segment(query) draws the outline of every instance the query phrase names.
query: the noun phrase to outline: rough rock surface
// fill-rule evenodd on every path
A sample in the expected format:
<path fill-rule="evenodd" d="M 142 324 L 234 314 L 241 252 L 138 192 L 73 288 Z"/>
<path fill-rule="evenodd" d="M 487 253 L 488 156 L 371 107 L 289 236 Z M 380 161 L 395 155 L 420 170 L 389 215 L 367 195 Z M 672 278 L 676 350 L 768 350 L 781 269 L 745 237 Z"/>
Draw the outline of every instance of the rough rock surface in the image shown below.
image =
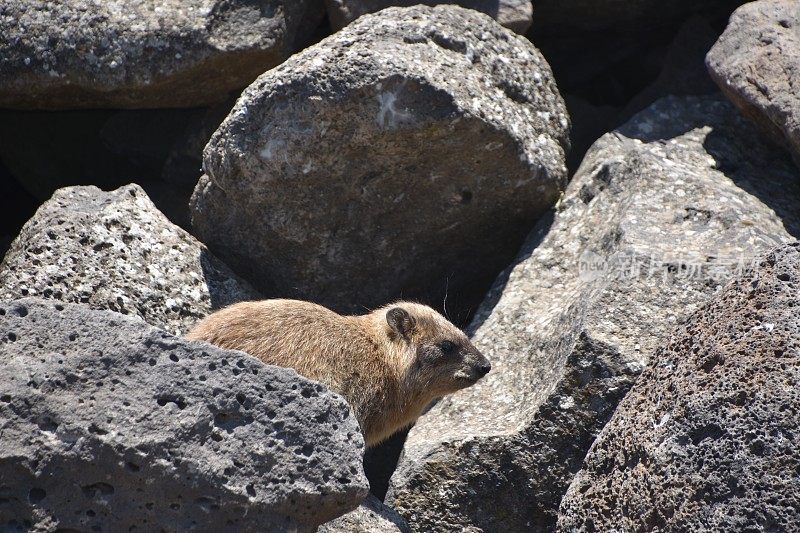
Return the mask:
<path fill-rule="evenodd" d="M 371 13 L 393 6 L 406 7 L 421 4 L 432 6 L 443 4 L 456 4 L 466 8 L 482 12 L 492 17 L 502 25 L 520 34 L 525 33 L 531 24 L 533 7 L 530 0 L 399 0 L 326 0 L 327 9 L 330 21 L 334 30 L 338 30 L 364 14 Z"/>
<path fill-rule="evenodd" d="M 754 121 L 775 140 L 791 150 L 796 162 L 800 163 L 800 8 L 795 0 L 762 0 L 748 3 L 736 10 L 723 34 L 707 56 L 707 64 L 710 74 L 725 94 L 749 118 Z"/>
<path fill-rule="evenodd" d="M 800 523 L 800 322 L 800 245 L 796 242 L 769 253 L 751 273 L 734 281 L 671 336 L 666 346 L 656 352 L 650 364 L 597 439 L 562 503 L 559 525 L 563 531 L 791 531 Z"/>
<path fill-rule="evenodd" d="M 175 333 L 184 333 L 198 320 L 216 308 L 243 300 L 259 299 L 258 292 L 234 274 L 191 235 L 171 223 L 158 211 L 138 185 L 128 185 L 111 192 L 104 192 L 94 186 L 62 188 L 39 209 L 12 244 L 0 267 L 0 298 L 9 299 L 33 296 L 75 303 L 85 303 L 96 309 L 106 309 L 125 314 L 137 315 L 150 324 Z"/>
<path fill-rule="evenodd" d="M 10 0 L 0 5 L 0 107 L 48 109 L 90 107 L 140 108 L 145 107 L 189 107 L 221 101 L 230 91 L 244 87 L 260 74 L 284 60 L 314 29 L 324 14 L 323 3 L 313 0 L 118 0 L 63 0 L 52 2 L 33 0 Z"/>
<path fill-rule="evenodd" d="M 367 498 L 357 509 L 323 525 L 318 529 L 318 533 L 388 533 L 399 532 L 404 533 L 409 531 L 407 524 L 397 512 L 385 505 L 371 493 Z"/>
<path fill-rule="evenodd" d="M 564 151 L 567 144 L 568 118 L 546 62 L 527 40 L 500 26 L 487 16 L 455 6 L 392 8 L 361 17 L 341 31 L 293 57 L 261 77 L 247 89 L 205 149 L 203 176 L 192 198 L 192 222 L 197 234 L 235 270 L 266 293 L 311 299 L 342 311 L 359 311 L 397 297 L 418 298 L 471 283 L 505 267 L 535 221 L 554 202 L 565 180 Z"/>
<path fill-rule="evenodd" d="M 388 500 L 406 519 L 413 531 L 551 531 L 555 524 L 559 502 L 594 439 L 650 355 L 666 339 L 676 323 L 703 304 L 725 279 L 749 264 L 752 256 L 800 234 L 800 174 L 781 150 L 761 142 L 754 130 L 729 103 L 713 97 L 663 98 L 618 130 L 598 139 L 569 186 L 552 222 L 541 222 L 522 249 L 517 263 L 499 278 L 471 325 L 473 343 L 492 361 L 492 372 L 475 386 L 443 399 L 412 428 Z"/>
<path fill-rule="evenodd" d="M 0 302 L 0 424 L 3 444 L 0 453 L 0 525 L 11 530 L 100 530 L 185 531 L 190 529 L 251 531 L 308 530 L 356 507 L 366 495 L 367 485 L 360 465 L 363 442 L 357 422 L 341 397 L 287 369 L 268 366 L 242 352 L 221 350 L 207 344 L 178 339 L 135 318 L 75 305 L 35 299 Z"/>

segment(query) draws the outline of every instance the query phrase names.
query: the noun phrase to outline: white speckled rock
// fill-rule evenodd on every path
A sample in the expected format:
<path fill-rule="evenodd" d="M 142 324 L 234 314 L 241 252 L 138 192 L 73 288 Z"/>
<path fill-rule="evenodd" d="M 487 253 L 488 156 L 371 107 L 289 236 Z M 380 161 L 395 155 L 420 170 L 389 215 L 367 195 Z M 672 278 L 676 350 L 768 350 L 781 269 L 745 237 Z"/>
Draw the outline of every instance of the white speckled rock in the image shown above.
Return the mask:
<path fill-rule="evenodd" d="M 787 147 L 792 151 L 795 161 L 800 165 L 800 6 L 796 0 L 761 0 L 756 2 L 749 2 L 734 12 L 725 31 L 708 55 L 706 61 L 710 73 L 723 92 L 745 115 L 756 123 L 777 142 Z"/>
<path fill-rule="evenodd" d="M 800 355 L 800 246 L 797 242 L 780 247 L 761 258 L 754 270 L 737 279 L 667 338 L 597 439 L 562 502 L 558 526 L 563 532 L 624 531 L 634 533 L 665 531 L 795 531 L 800 521 Z"/>
<path fill-rule="evenodd" d="M 740 266 L 745 267 L 760 253 L 800 235 L 800 174 L 781 150 L 765 143 L 732 105 L 716 97 L 664 98 L 594 144 L 569 186 L 552 223 L 541 223 L 521 250 L 517 264 L 499 278 L 471 325 L 473 343 L 492 361 L 492 372 L 477 385 L 442 400 L 410 431 L 404 457 L 394 475 L 391 502 L 415 531 L 553 531 L 559 503 L 594 439 L 655 349 L 664 343 L 676 324 L 704 303 Z"/>
<path fill-rule="evenodd" d="M 524 34 L 531 25 L 533 7 L 530 0 L 326 0 L 327 8 L 332 27 L 337 31 L 364 14 L 371 13 L 393 6 L 400 7 L 407 7 L 420 4 L 431 6 L 445 4 L 455 4 L 462 7 L 482 12 L 492 17 L 502 25 L 520 34 Z"/>
<path fill-rule="evenodd" d="M 94 311 L 85 306 L 33 299 L 0 302 L 0 496 L 0 528 L 6 531 L 192 531 L 314 531 L 316 526 L 357 507 L 369 490 L 361 465 L 363 439 L 357 423 L 344 400 L 318 383 L 305 379 L 291 370 L 267 365 L 242 352 L 218 349 L 206 343 L 185 341 L 145 324 L 140 319 L 106 311 Z"/>
<path fill-rule="evenodd" d="M 105 309 L 138 316 L 153 325 L 177 334 L 186 332 L 200 319 L 216 308 L 240 301 L 261 298 L 253 288 L 234 274 L 199 242 L 160 213 L 138 185 L 128 185 L 111 192 L 104 192 L 94 186 L 59 189 L 27 223 L 8 251 L 0 267 L 0 298 L 11 299 L 29 296 L 86 304 L 95 309 Z"/>
<path fill-rule="evenodd" d="M 218 102 L 234 90 L 241 89 L 261 73 L 283 61 L 308 37 L 324 14 L 323 2 L 311 0 L 6 0 L 0 4 L 0 107 L 47 109 L 99 107 L 131 108 L 188 107 Z"/>
<path fill-rule="evenodd" d="M 455 6 L 392 8 L 364 16 L 341 31 L 287 60 L 249 86 L 207 146 L 203 157 L 206 174 L 198 184 L 191 202 L 193 228 L 203 241 L 266 294 L 311 299 L 340 311 L 360 311 L 398 297 L 432 299 L 430 295 L 449 286 L 452 292 L 492 275 L 508 263 L 531 226 L 553 204 L 566 180 L 564 151 L 568 144 L 568 118 L 548 65 L 533 45 L 485 15 Z"/>

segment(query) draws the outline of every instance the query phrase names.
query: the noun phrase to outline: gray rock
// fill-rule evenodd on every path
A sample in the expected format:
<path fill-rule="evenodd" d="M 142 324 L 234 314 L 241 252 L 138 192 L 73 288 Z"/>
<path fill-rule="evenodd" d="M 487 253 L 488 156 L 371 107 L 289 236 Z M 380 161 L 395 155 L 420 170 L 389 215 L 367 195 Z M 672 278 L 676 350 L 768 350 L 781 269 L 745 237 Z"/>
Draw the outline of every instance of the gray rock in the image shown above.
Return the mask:
<path fill-rule="evenodd" d="M 565 180 L 564 151 L 567 145 L 568 118 L 546 62 L 528 41 L 510 32 L 485 15 L 455 6 L 392 8 L 366 16 L 258 78 L 245 92 L 206 148 L 204 158 L 205 171 L 192 198 L 192 222 L 197 234 L 237 272 L 254 282 L 264 293 L 311 299 L 341 311 L 359 311 L 397 297 L 423 298 L 450 285 L 451 292 L 503 268 L 537 218 L 554 202 Z"/>
<path fill-rule="evenodd" d="M 668 337 L 598 438 L 562 502 L 558 525 L 562 531 L 794 531 L 800 521 L 800 408 L 800 316 L 797 311 L 800 288 L 800 245 L 796 242 L 769 253 L 752 272 L 732 282 L 706 306 L 692 315 L 688 322 Z"/>
<path fill-rule="evenodd" d="M 327 10 L 332 27 L 337 31 L 364 14 L 371 13 L 393 6 L 402 7 L 407 7 L 419 4 L 433 6 L 443 4 L 455 4 L 470 9 L 482 12 L 492 17 L 502 25 L 520 34 L 524 34 L 531 25 L 533 8 L 531 0 L 421 0 L 326 0 Z"/>
<path fill-rule="evenodd" d="M 707 56 L 707 64 L 710 74 L 725 94 L 744 114 L 758 125 L 777 142 L 789 148 L 792 152 L 796 162 L 800 163 L 800 83 L 800 12 L 796 0 L 763 0 L 748 3 L 736 10 L 732 16 L 725 31 Z"/>
<path fill-rule="evenodd" d="M 268 366 L 242 352 L 221 350 L 207 344 L 177 339 L 134 318 L 72 304 L 26 299 L 0 303 L 0 425 L 3 429 L 3 444 L 0 448 L 0 524 L 4 529 L 51 530 L 163 530 L 312 531 L 316 526 L 356 507 L 368 490 L 361 466 L 363 442 L 358 425 L 342 398 L 288 369 Z"/>
<path fill-rule="evenodd" d="M 318 529 L 318 533 L 382 533 L 409 532 L 408 526 L 397 512 L 385 505 L 371 493 L 367 498 L 357 509 L 323 525 Z"/>
<path fill-rule="evenodd" d="M 312 32 L 324 13 L 322 2 L 317 0 L 163 0 L 156 2 L 137 0 L 63 0 L 52 2 L 33 0 L 10 0 L 0 5 L 0 107 L 45 109 L 114 107 L 118 108 L 191 107 L 220 101 L 230 92 L 244 87 L 264 71 L 280 63 Z"/>
<path fill-rule="evenodd" d="M 84 303 L 95 309 L 105 309 L 138 316 L 151 324 L 175 333 L 185 332 L 214 309 L 239 301 L 260 298 L 259 294 L 249 285 L 234 274 L 191 235 L 171 223 L 158 211 L 138 185 L 128 185 L 111 192 L 104 192 L 94 186 L 61 188 L 49 201 L 42 205 L 11 246 L 0 266 L 0 298 L 9 299 L 32 296 L 75 303 Z"/>
<path fill-rule="evenodd" d="M 404 456 L 392 480 L 391 504 L 405 517 L 413 531 L 552 531 L 559 503 L 588 448 L 654 350 L 665 341 L 675 324 L 702 305 L 725 279 L 750 263 L 752 256 L 800 234 L 800 175 L 779 149 L 766 145 L 730 104 L 711 96 L 662 99 L 617 131 L 605 135 L 593 145 L 551 220 L 540 223 L 520 252 L 518 262 L 499 278 L 470 326 L 473 342 L 492 362 L 492 372 L 477 385 L 441 400 L 410 432 Z"/>

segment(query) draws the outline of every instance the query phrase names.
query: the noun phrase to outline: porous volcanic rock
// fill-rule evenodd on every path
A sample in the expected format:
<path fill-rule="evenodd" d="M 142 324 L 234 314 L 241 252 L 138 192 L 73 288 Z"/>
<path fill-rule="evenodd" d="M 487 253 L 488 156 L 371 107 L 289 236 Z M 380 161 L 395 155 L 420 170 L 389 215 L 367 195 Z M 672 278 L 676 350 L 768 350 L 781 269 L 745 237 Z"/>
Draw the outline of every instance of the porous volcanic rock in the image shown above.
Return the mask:
<path fill-rule="evenodd" d="M 407 524 L 397 512 L 385 505 L 371 493 L 367 498 L 357 509 L 323 525 L 318 529 L 318 533 L 405 533 L 409 531 Z"/>
<path fill-rule="evenodd" d="M 49 531 L 54 530 L 162 530 L 313 531 L 316 526 L 355 508 L 365 498 L 368 486 L 361 467 L 363 440 L 357 423 L 344 400 L 317 383 L 302 378 L 292 370 L 266 365 L 242 352 L 221 350 L 205 343 L 182 341 L 137 319 L 80 305 L 33 299 L 0 302 L 0 426 L 3 430 L 0 451 L 0 525 L 9 530 Z"/>
<path fill-rule="evenodd" d="M 33 296 L 75 303 L 84 303 L 95 309 L 105 309 L 138 316 L 151 324 L 174 333 L 183 333 L 214 309 L 240 301 L 260 298 L 258 292 L 235 274 L 188 233 L 170 222 L 156 208 L 138 185 L 132 184 L 107 193 L 93 186 L 71 187 L 58 190 L 51 199 L 41 206 L 12 244 L 0 266 L 0 298 L 9 299 Z"/>
<path fill-rule="evenodd" d="M 533 7 L 530 0 L 421 0 L 326 0 L 327 10 L 332 27 L 337 31 L 364 14 L 371 13 L 393 6 L 402 7 L 407 7 L 419 4 L 433 6 L 443 4 L 455 4 L 487 14 L 496 20 L 502 25 L 520 34 L 525 33 L 531 24 Z"/>
<path fill-rule="evenodd" d="M 470 325 L 473 343 L 492 361 L 492 372 L 477 385 L 441 400 L 411 431 L 387 501 L 405 517 L 413 531 L 553 531 L 559 503 L 592 442 L 655 349 L 665 342 L 676 324 L 697 309 L 729 278 L 752 263 L 753 256 L 800 235 L 800 174 L 782 150 L 762 142 L 757 132 L 729 103 L 716 97 L 669 97 L 658 102 L 594 143 L 551 220 L 540 223 L 523 247 L 516 264 L 500 277 Z"/>
<path fill-rule="evenodd" d="M 280 63 L 305 41 L 325 14 L 322 2 L 314 0 L 161 0 L 157 2 L 140 0 L 64 0 L 44 2 L 37 0 L 9 0 L 0 4 L 0 107 L 37 109 L 190 107 L 218 102 L 234 90 L 241 89 L 266 70 Z"/>
<path fill-rule="evenodd" d="M 506 265 L 534 223 L 556 199 L 565 182 L 564 152 L 567 145 L 568 118 L 546 62 L 530 43 L 483 14 L 455 6 L 392 8 L 362 17 L 339 32 L 287 60 L 249 86 L 204 150 L 205 173 L 192 196 L 192 224 L 201 240 L 265 293 L 313 300 L 341 311 L 360 311 L 398 297 L 431 299 L 431 293 L 457 290 L 491 276 Z"/>
<path fill-rule="evenodd" d="M 777 142 L 787 147 L 792 151 L 795 161 L 800 164 L 800 8 L 795 0 L 762 0 L 747 3 L 734 12 L 725 31 L 708 54 L 706 62 L 711 75 L 723 92 L 745 115 L 756 123 Z"/>
<path fill-rule="evenodd" d="M 725 289 L 668 338 L 599 436 L 562 502 L 558 525 L 562 531 L 773 531 L 792 531 L 800 521 L 800 338 L 800 245 L 796 242 L 771 251 L 753 271 L 730 283 Z"/>

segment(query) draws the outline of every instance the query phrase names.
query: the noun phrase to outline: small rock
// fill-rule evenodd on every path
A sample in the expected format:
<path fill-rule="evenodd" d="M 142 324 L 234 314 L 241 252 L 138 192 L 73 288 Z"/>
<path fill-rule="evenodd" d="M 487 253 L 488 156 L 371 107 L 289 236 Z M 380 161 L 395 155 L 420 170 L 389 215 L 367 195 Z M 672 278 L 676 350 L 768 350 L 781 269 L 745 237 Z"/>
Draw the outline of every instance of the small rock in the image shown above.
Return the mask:
<path fill-rule="evenodd" d="M 104 192 L 94 186 L 61 188 L 49 201 L 42 205 L 10 247 L 0 268 L 0 297 L 10 299 L 32 296 L 75 303 L 84 303 L 95 309 L 105 309 L 138 316 L 153 325 L 178 334 L 188 331 L 195 322 L 217 308 L 244 300 L 259 299 L 258 293 L 234 274 L 191 235 L 171 223 L 158 211 L 138 185 L 128 185 L 111 192 Z"/>
<path fill-rule="evenodd" d="M 323 525 L 318 529 L 318 533 L 391 533 L 395 532 L 405 533 L 409 531 L 407 524 L 397 512 L 382 503 L 371 493 L 364 502 L 357 509 Z"/>

